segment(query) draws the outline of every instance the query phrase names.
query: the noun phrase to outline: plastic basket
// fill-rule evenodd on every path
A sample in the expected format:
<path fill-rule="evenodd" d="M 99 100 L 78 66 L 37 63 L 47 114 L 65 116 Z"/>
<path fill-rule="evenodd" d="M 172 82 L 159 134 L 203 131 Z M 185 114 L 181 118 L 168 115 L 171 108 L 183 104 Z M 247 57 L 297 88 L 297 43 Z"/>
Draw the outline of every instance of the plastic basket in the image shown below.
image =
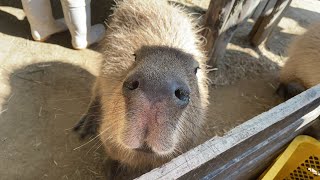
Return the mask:
<path fill-rule="evenodd" d="M 262 176 L 261 180 L 274 180 L 272 179 L 279 180 L 320 180 L 320 142 L 313 138 L 305 135 L 300 135 L 294 139 L 284 152 L 278 157 L 274 163 Z"/>

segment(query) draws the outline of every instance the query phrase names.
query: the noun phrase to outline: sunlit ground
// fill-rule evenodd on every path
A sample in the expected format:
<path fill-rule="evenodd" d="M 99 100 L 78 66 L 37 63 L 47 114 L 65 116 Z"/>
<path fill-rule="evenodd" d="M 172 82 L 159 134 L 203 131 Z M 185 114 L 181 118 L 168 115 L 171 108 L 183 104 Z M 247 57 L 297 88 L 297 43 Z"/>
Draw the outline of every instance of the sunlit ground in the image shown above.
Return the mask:
<path fill-rule="evenodd" d="M 83 144 L 70 130 L 84 112 L 90 99 L 90 88 L 99 68 L 100 62 L 96 51 L 90 49 L 79 51 L 71 49 L 70 38 L 68 32 L 55 35 L 46 42 L 42 43 L 33 41 L 29 32 L 29 26 L 18 0 L 8 0 L 9 4 L 18 4 L 14 7 L 6 5 L 5 1 L 0 3 L 0 162 L 0 179 L 46 179 L 95 179 L 103 178 L 102 162 L 104 157 L 99 141 L 74 151 L 73 149 Z M 257 114 L 267 110 L 276 103 L 272 94 L 275 79 L 269 80 L 250 81 L 242 82 L 268 72 L 275 74 L 287 58 L 286 49 L 288 43 L 296 36 L 304 32 L 309 24 L 320 19 L 320 1 L 314 0 L 294 0 L 290 8 L 279 24 L 267 45 L 254 49 L 247 42 L 246 36 L 252 25 L 250 21 L 243 26 L 229 45 L 225 58 L 220 64 L 219 71 L 213 82 L 220 86 L 216 87 L 212 92 L 212 100 L 209 117 L 215 120 L 207 127 L 221 131 L 227 130 Z M 200 0 L 185 0 L 188 4 L 197 5 Z M 200 7 L 206 7 L 207 2 L 201 1 Z"/>

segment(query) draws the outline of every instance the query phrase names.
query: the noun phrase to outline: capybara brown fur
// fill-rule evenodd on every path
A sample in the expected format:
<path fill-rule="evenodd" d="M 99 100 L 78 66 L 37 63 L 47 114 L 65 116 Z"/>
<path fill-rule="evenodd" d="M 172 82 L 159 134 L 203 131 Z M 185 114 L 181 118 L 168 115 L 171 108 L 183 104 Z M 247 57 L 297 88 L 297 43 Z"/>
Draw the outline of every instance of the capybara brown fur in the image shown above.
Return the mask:
<path fill-rule="evenodd" d="M 291 98 L 299 94 L 307 89 L 312 87 L 320 83 L 320 22 L 311 25 L 306 32 L 302 35 L 297 37 L 289 47 L 288 52 L 289 57 L 287 61 L 281 71 L 280 76 L 280 84 L 276 92 L 286 100 Z M 320 122 L 318 118 L 304 133 L 320 140 Z"/>
<path fill-rule="evenodd" d="M 280 75 L 280 85 L 277 92 L 286 99 L 288 99 L 298 94 L 307 89 L 320 83 L 320 23 L 315 23 L 309 27 L 307 31 L 302 35 L 297 37 L 289 47 L 288 50 L 288 54 L 289 58 L 282 69 Z"/>
<path fill-rule="evenodd" d="M 205 63 L 205 56 L 201 49 L 202 45 L 201 38 L 198 34 L 199 30 L 191 16 L 179 8 L 169 4 L 163 0 L 124 0 L 116 2 L 116 6 L 109 22 L 106 36 L 100 45 L 103 61 L 100 73 L 96 80 L 93 90 L 93 96 L 91 104 L 87 113 L 78 124 L 77 129 L 82 129 L 83 135 L 97 130 L 101 141 L 109 157 L 128 167 L 137 168 L 154 168 L 197 145 L 201 140 L 204 130 L 205 118 L 208 101 L 207 71 Z"/>

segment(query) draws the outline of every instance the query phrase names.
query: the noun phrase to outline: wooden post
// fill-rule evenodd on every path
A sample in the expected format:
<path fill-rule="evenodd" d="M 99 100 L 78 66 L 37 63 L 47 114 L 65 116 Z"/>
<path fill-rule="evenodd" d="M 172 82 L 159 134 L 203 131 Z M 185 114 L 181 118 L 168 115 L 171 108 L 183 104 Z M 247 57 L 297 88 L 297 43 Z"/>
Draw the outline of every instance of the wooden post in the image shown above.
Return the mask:
<path fill-rule="evenodd" d="M 261 0 L 261 1 L 253 13 L 251 17 L 255 22 L 259 17 L 260 17 L 268 2 L 268 0 Z"/>
<path fill-rule="evenodd" d="M 223 31 L 223 29 L 227 22 L 229 15 L 234 4 L 235 0 L 211 0 L 210 4 L 205 16 L 204 23 L 205 30 L 202 32 L 204 37 L 206 38 L 207 42 L 205 49 L 208 51 L 208 64 L 214 67 L 216 56 L 218 55 L 214 54 L 215 47 L 217 43 L 216 42 L 219 37 Z"/>
<path fill-rule="evenodd" d="M 263 11 L 261 15 L 257 20 L 252 30 L 249 35 L 251 43 L 255 46 L 258 46 L 268 38 L 274 28 L 278 24 L 282 17 L 286 9 L 290 4 L 292 0 L 269 0 Z"/>
<path fill-rule="evenodd" d="M 237 28 L 239 23 L 246 19 L 253 11 L 258 4 L 259 0 L 211 0 L 209 7 L 204 19 L 204 25 L 205 29 L 202 33 L 207 40 L 206 49 L 208 52 L 208 65 L 215 66 L 218 59 L 220 59 L 224 55 L 226 47 L 233 35 Z"/>
<path fill-rule="evenodd" d="M 234 128 L 222 137 L 215 137 L 187 152 L 179 156 L 168 163 L 145 174 L 138 178 L 138 180 L 171 179 L 202 179 L 206 180 L 213 179 L 241 179 L 256 179 L 270 164 L 288 144 L 293 138 L 302 133 L 311 125 L 316 122 L 317 118 L 320 114 L 320 85 L 316 86 L 256 117 Z"/>

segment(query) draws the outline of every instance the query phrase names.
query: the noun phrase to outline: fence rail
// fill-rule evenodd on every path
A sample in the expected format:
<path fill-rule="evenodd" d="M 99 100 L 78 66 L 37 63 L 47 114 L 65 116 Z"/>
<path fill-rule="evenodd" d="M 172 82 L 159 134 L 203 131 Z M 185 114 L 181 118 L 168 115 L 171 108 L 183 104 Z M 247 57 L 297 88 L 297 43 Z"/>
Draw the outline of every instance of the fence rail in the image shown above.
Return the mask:
<path fill-rule="evenodd" d="M 263 171 L 272 161 L 286 146 L 294 137 L 300 134 L 310 126 L 317 118 L 320 114 L 320 85 L 318 85 L 277 106 L 268 111 L 261 114 L 234 128 L 222 137 L 215 137 L 187 152 L 177 157 L 168 163 L 145 174 L 136 179 L 138 180 L 167 179 L 235 179 L 249 179 L 258 177 Z"/>

